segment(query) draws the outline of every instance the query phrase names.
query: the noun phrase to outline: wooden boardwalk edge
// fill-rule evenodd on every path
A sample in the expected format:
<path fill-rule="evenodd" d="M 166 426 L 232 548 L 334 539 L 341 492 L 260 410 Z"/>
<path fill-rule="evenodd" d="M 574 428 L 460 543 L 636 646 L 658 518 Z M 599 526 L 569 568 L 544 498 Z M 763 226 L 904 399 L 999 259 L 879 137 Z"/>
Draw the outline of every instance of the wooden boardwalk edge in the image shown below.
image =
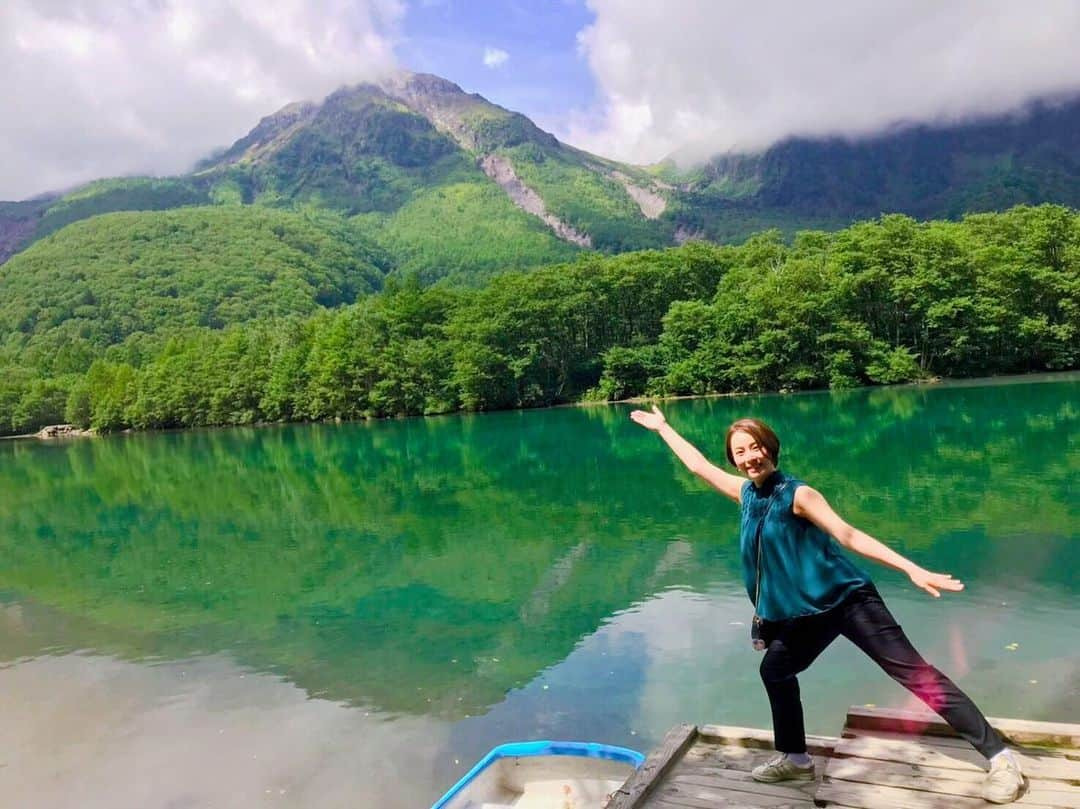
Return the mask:
<path fill-rule="evenodd" d="M 913 733 L 921 735 L 956 737 L 955 731 L 936 714 L 930 712 L 858 706 L 853 706 L 848 710 L 845 726 L 854 729 Z M 1080 725 L 1074 724 L 1004 718 L 988 717 L 989 723 L 1005 737 L 1007 742 L 1018 745 L 1028 744 L 1070 748 L 1080 748 Z"/>
<path fill-rule="evenodd" d="M 697 725 L 681 724 L 669 730 L 659 747 L 650 753 L 644 764 L 615 792 L 613 798 L 607 805 L 607 809 L 631 809 L 638 806 L 659 783 L 671 768 L 684 754 L 698 737 Z"/>
<path fill-rule="evenodd" d="M 774 731 L 734 726 L 712 725 L 703 725 L 698 727 L 699 736 L 709 741 L 721 742 L 732 745 L 772 750 L 774 745 Z M 811 755 L 830 756 L 839 739 L 835 737 L 817 736 L 807 734 L 806 738 L 807 750 Z"/>
<path fill-rule="evenodd" d="M 986 760 L 937 716 L 927 711 L 906 711 L 855 706 L 849 711 L 842 738 L 825 768 L 815 800 L 831 807 L 851 807 L 857 809 L 980 809 L 988 805 L 982 797 Z M 1016 805 L 1033 809 L 1080 809 L 1080 750 L 1074 742 L 1080 740 L 1080 725 L 1013 719 L 987 718 L 1016 750 L 1025 775 L 1026 786 Z"/>
<path fill-rule="evenodd" d="M 867 809 L 976 809 L 987 804 L 980 798 L 986 761 L 934 713 L 852 705 L 839 737 L 807 736 L 807 750 L 817 758 L 820 775 L 807 793 L 802 787 L 778 791 L 775 785 L 753 785 L 748 770 L 764 760 L 774 746 L 771 730 L 718 725 L 679 725 L 671 729 L 643 764 L 612 797 L 606 809 L 700 809 L 710 807 L 793 809 L 826 805 Z M 1029 785 L 1019 804 L 1041 809 L 1064 807 L 1080 809 L 1080 724 L 992 718 L 990 722 L 1017 751 Z"/>
<path fill-rule="evenodd" d="M 613 796 L 605 809 L 635 809 L 642 806 L 655 790 L 695 743 L 703 741 L 764 750 L 773 747 L 773 732 L 765 730 L 732 726 L 681 724 L 669 730 L 659 747 L 650 753 L 646 761 Z M 830 756 L 839 739 L 833 737 L 807 736 L 808 751 L 813 755 Z"/>

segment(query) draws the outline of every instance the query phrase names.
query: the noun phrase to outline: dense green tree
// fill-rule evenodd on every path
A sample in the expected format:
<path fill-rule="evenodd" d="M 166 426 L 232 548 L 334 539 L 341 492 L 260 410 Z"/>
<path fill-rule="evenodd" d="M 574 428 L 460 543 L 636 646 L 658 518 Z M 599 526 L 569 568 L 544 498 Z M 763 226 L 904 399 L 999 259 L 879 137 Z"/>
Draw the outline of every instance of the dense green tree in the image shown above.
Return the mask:
<path fill-rule="evenodd" d="M 320 211 L 288 212 L 252 207 L 199 207 L 152 213 L 114 213 L 78 222 L 39 242 L 0 267 L 0 359 L 18 357 L 20 365 L 34 364 L 47 374 L 86 370 L 94 354 L 133 335 L 175 331 L 192 327 L 218 328 L 254 319 L 301 314 L 349 303 L 378 288 L 387 269 L 382 252 L 345 220 Z"/>
<path fill-rule="evenodd" d="M 10 363 L 0 381 L 0 429 L 10 433 L 58 420 L 61 410 L 75 423 L 104 430 L 406 415 L 541 406 L 587 398 L 611 399 L 639 395 L 789 390 L 894 383 L 935 376 L 963 376 L 1075 368 L 1080 360 L 1080 216 L 1065 208 L 1046 206 L 969 217 L 960 222 L 920 222 L 892 215 L 833 234 L 809 231 L 786 244 L 777 231 L 761 233 L 737 248 L 701 244 L 606 258 L 587 254 L 574 263 L 500 275 L 478 290 L 439 284 L 425 289 L 418 274 L 389 277 L 382 292 L 343 306 L 248 318 L 233 311 L 225 329 L 199 321 L 153 332 L 124 328 L 110 347 L 98 348 L 99 333 L 72 342 L 43 365 Z"/>

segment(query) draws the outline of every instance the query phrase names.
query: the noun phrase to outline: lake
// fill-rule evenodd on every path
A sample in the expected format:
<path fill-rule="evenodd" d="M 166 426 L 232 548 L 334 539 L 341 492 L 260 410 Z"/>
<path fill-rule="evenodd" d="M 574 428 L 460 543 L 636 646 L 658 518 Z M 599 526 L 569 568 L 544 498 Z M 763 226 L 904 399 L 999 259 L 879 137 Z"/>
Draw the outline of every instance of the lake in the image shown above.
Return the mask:
<path fill-rule="evenodd" d="M 738 508 L 687 474 L 659 438 L 629 421 L 630 405 L 615 405 L 379 422 L 122 435 L 60 443 L 0 441 L 0 713 L 7 741 L 0 756 L 0 791 L 7 806 L 143 809 L 150 807 L 426 807 L 495 743 L 528 738 L 586 739 L 647 751 L 680 721 L 770 727 L 768 705 L 748 638 L 749 604 L 738 573 Z M 892 570 L 863 563 L 918 648 L 964 688 L 988 714 L 1080 723 L 1080 373 L 930 386 L 668 402 L 663 408 L 673 426 L 719 464 L 726 427 L 736 417 L 755 414 L 774 425 L 783 443 L 781 468 L 813 483 L 846 519 L 928 568 L 951 573 L 967 583 L 964 592 L 931 599 Z M 910 697 L 842 638 L 801 678 L 808 733 L 838 735 L 848 704 L 914 707 Z"/>

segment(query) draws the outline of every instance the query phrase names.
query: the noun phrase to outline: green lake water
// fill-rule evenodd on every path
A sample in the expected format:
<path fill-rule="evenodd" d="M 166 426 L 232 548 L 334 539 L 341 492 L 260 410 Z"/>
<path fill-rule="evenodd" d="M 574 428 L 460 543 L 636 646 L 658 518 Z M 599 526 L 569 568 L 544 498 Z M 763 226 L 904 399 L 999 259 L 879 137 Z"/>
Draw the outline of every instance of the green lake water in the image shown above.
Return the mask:
<path fill-rule="evenodd" d="M 0 794 L 7 806 L 143 809 L 150 807 L 426 807 L 491 746 L 509 740 L 543 738 L 597 740 L 649 751 L 672 724 L 690 722 L 769 727 L 769 714 L 746 624 L 752 613 L 737 568 L 737 507 L 688 475 L 656 436 L 634 425 L 622 405 L 368 423 L 128 435 L 63 443 L 0 442 L 0 715 L 7 740 L 0 755 Z M 664 409 L 674 427 L 718 463 L 728 422 L 753 414 L 772 422 L 783 442 L 782 467 L 822 490 L 842 516 L 923 565 L 962 578 L 967 590 L 932 600 L 893 571 L 865 563 L 897 618 L 926 657 L 952 676 L 988 714 L 1080 723 L 1080 373 L 916 388 L 671 402 Z M 913 707 L 910 697 L 841 638 L 801 679 L 809 732 L 837 735 L 849 704 Z"/>

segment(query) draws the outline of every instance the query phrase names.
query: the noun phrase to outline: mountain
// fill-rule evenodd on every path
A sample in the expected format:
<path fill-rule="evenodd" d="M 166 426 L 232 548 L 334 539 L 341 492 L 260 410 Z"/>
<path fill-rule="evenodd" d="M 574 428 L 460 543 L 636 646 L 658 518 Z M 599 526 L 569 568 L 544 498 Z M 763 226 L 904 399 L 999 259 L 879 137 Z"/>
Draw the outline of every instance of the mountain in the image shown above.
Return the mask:
<path fill-rule="evenodd" d="M 347 304 L 381 287 L 387 268 L 385 253 L 337 216 L 321 211 L 291 212 L 256 206 L 200 207 L 157 212 L 114 212 L 72 224 L 32 245 L 0 267 L 0 368 L 18 364 L 47 367 L 59 372 L 84 368 L 90 358 L 128 339 L 135 352 L 158 348 L 156 336 L 199 327 L 219 328 L 244 321 L 310 314 L 319 309 Z"/>
<path fill-rule="evenodd" d="M 680 243 L 692 237 L 734 242 L 769 226 L 790 233 L 803 228 L 833 229 L 886 212 L 902 212 L 925 218 L 954 218 L 968 211 L 1000 210 L 1017 203 L 1055 202 L 1080 206 L 1080 141 L 1072 136 L 1080 122 L 1080 99 L 1060 105 L 1036 105 L 1014 115 L 950 126 L 899 126 L 874 137 L 857 140 L 790 138 L 758 154 L 724 154 L 695 169 L 680 170 L 670 161 L 654 167 L 627 166 L 568 146 L 527 119 L 436 76 L 401 72 L 381 82 L 342 88 L 320 102 L 294 103 L 263 119 L 244 137 L 180 177 L 104 179 L 59 197 L 0 205 L 0 260 L 78 220 L 118 210 L 154 211 L 191 206 L 255 205 L 290 209 L 317 208 L 334 211 L 384 250 L 392 273 L 475 284 L 500 271 L 566 260 L 584 248 L 610 253 Z"/>
<path fill-rule="evenodd" d="M 869 138 L 788 138 L 761 153 L 718 155 L 693 172 L 680 173 L 669 165 L 666 173 L 685 183 L 688 218 L 698 217 L 699 227 L 715 234 L 715 218 L 720 210 L 748 217 L 778 213 L 796 221 L 812 214 L 846 222 L 876 217 L 882 213 L 904 213 L 919 218 L 959 218 L 963 213 L 1002 210 L 1017 204 L 1038 204 L 1047 201 L 1080 207 L 1080 99 L 1062 105 L 1036 103 L 1016 113 L 955 126 L 905 125 Z"/>
<path fill-rule="evenodd" d="M 51 196 L 22 202 L 0 202 L 0 264 L 34 238 L 40 225 L 40 219 L 57 197 Z"/>
<path fill-rule="evenodd" d="M 573 248 L 593 248 L 611 252 L 672 243 L 674 225 L 658 218 L 664 204 L 657 181 L 641 169 L 623 166 L 566 146 L 518 113 L 508 111 L 443 79 L 428 75 L 400 74 L 378 85 L 366 84 L 337 91 L 320 104 L 291 105 L 262 121 L 252 132 L 221 155 L 202 164 L 194 176 L 208 178 L 217 189 L 225 184 L 242 201 L 260 203 L 314 203 L 352 215 L 363 215 L 384 232 L 392 253 L 405 253 L 406 269 L 418 269 L 422 275 L 446 275 L 426 260 L 439 245 L 445 253 L 446 237 L 431 245 L 423 233 L 436 209 L 443 208 L 441 228 L 446 234 L 469 234 L 485 219 L 518 219 Z M 634 197 L 654 196 L 660 209 L 649 210 Z M 470 234 L 461 245 L 478 244 Z"/>

